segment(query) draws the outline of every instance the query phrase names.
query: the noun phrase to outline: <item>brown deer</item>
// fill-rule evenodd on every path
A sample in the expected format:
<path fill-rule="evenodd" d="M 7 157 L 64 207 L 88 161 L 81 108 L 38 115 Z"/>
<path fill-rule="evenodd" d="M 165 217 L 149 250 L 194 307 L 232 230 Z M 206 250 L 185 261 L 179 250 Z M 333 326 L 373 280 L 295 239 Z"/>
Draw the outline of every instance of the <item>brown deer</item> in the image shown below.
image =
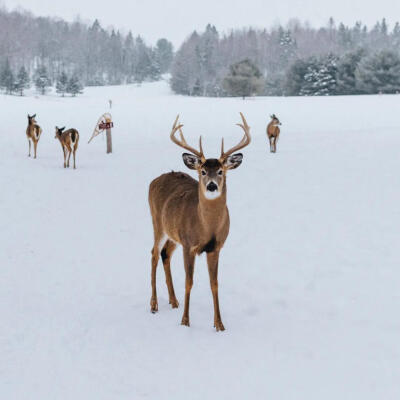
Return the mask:
<path fill-rule="evenodd" d="M 203 152 L 201 137 L 198 150 L 188 145 L 183 135 L 182 129 L 183 125 L 178 124 L 179 115 L 175 121 L 170 136 L 173 142 L 191 153 L 182 153 L 183 161 L 188 168 L 198 172 L 198 181 L 183 172 L 174 172 L 163 174 L 151 182 L 149 190 L 149 201 L 154 231 L 154 246 L 152 250 L 151 267 L 151 274 L 152 294 L 150 304 L 152 313 L 158 312 L 158 307 L 156 287 L 156 271 L 160 253 L 163 262 L 169 295 L 169 302 L 173 308 L 177 308 L 179 304 L 175 295 L 170 267 L 171 257 L 178 243 L 183 246 L 184 265 L 186 274 L 184 311 L 181 324 L 189 327 L 189 303 L 193 280 L 195 257 L 203 252 L 207 253 L 207 259 L 210 282 L 214 306 L 214 325 L 217 331 L 221 331 L 225 329 L 221 319 L 218 295 L 218 268 L 219 254 L 229 233 L 229 214 L 226 202 L 227 197 L 226 176 L 227 171 L 239 167 L 244 156 L 240 153 L 232 154 L 246 146 L 251 142 L 250 129 L 241 113 L 242 123 L 238 125 L 245 131 L 242 140 L 235 146 L 225 153 L 223 138 L 220 159 L 206 159 Z M 178 130 L 180 134 L 180 140 L 174 136 Z"/>
<path fill-rule="evenodd" d="M 64 168 L 69 167 L 71 153 L 73 153 L 73 168 L 76 169 L 76 165 L 75 161 L 76 151 L 78 147 L 79 137 L 79 132 L 75 129 L 69 129 L 65 131 L 65 127 L 60 128 L 56 127 L 56 131 L 55 138 L 59 139 L 61 144 L 64 155 Z"/>
<path fill-rule="evenodd" d="M 36 114 L 35 114 L 31 116 L 28 113 L 28 125 L 26 131 L 26 133 L 29 145 L 29 152 L 28 157 L 32 156 L 31 155 L 31 142 L 33 142 L 34 152 L 34 158 L 36 159 L 37 148 L 37 144 L 40 138 L 42 131 L 41 127 L 37 124 L 36 119 L 35 121 Z"/>
<path fill-rule="evenodd" d="M 280 128 L 278 127 L 282 125 L 278 118 L 277 118 L 275 114 L 270 115 L 271 121 L 268 125 L 267 128 L 267 135 L 269 139 L 270 145 L 270 152 L 276 153 L 276 145 L 279 138 L 280 132 Z"/>

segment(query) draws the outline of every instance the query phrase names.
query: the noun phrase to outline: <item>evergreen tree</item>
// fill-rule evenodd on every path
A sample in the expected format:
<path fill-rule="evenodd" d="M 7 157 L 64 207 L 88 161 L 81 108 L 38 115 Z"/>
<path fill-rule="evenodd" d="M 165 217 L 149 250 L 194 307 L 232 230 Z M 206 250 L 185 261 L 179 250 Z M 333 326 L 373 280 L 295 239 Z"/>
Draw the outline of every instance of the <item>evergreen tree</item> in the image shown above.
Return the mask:
<path fill-rule="evenodd" d="M 393 31 L 391 37 L 392 43 L 394 48 L 400 49 L 400 25 L 397 21 L 393 29 Z"/>
<path fill-rule="evenodd" d="M 62 97 L 64 97 L 66 92 L 67 92 L 68 84 L 69 82 L 67 74 L 63 71 L 59 76 L 56 83 L 56 92 L 62 95 Z"/>
<path fill-rule="evenodd" d="M 79 94 L 83 93 L 83 89 L 82 84 L 81 84 L 77 75 L 78 74 L 73 74 L 69 80 L 68 83 L 66 90 L 67 93 L 72 94 L 70 95 L 74 97 L 78 94 Z"/>
<path fill-rule="evenodd" d="M 305 83 L 305 75 L 307 74 L 309 65 L 306 61 L 299 59 L 294 62 L 290 67 L 286 75 L 285 83 L 284 83 L 286 95 L 293 96 L 298 96 L 301 92 Z"/>
<path fill-rule="evenodd" d="M 157 56 L 156 52 L 151 50 L 149 53 L 150 58 L 150 62 L 148 72 L 148 76 L 151 81 L 156 81 L 160 79 L 161 71 L 161 67 L 159 58 Z"/>
<path fill-rule="evenodd" d="M 304 85 L 300 91 L 300 95 L 309 96 L 323 96 L 336 94 L 336 75 L 337 69 L 336 64 L 337 60 L 335 56 L 329 54 L 328 56 L 319 58 L 320 59 L 312 58 L 310 59 L 306 74 L 304 76 Z"/>
<path fill-rule="evenodd" d="M 51 81 L 49 77 L 48 78 L 47 68 L 43 65 L 38 67 L 35 73 L 35 77 L 34 82 L 36 87 L 40 92 L 43 96 L 46 92 L 47 88 L 51 86 Z"/>
<path fill-rule="evenodd" d="M 23 93 L 24 89 L 28 89 L 30 86 L 30 79 L 28 74 L 24 66 L 22 66 L 19 71 L 17 77 L 15 88 L 20 94 L 20 96 L 23 96 Z"/>
<path fill-rule="evenodd" d="M 400 91 L 400 56 L 394 52 L 386 50 L 382 50 L 365 58 L 360 62 L 356 72 L 357 86 L 360 91 L 367 94 L 382 93 L 396 93 Z"/>
<path fill-rule="evenodd" d="M 342 95 L 346 95 L 355 94 L 358 92 L 356 78 L 356 71 L 359 64 L 364 55 L 364 50 L 355 50 L 357 51 L 350 52 L 346 54 L 339 60 L 337 68 L 337 85 L 336 94 Z"/>
<path fill-rule="evenodd" d="M 279 31 L 279 36 L 280 58 L 280 68 L 286 68 L 288 64 L 295 57 L 297 45 L 295 40 L 292 37 L 290 30 L 285 31 L 282 27 Z"/>
<path fill-rule="evenodd" d="M 149 75 L 151 70 L 151 58 L 149 50 L 140 36 L 138 36 L 135 41 L 135 60 L 133 69 L 135 82 L 140 83 L 144 81 Z"/>
<path fill-rule="evenodd" d="M 155 56 L 158 62 L 161 74 L 168 72 L 171 66 L 173 59 L 174 54 L 173 53 L 173 46 L 171 42 L 164 38 L 158 40 L 155 49 Z"/>
<path fill-rule="evenodd" d="M 223 87 L 229 95 L 245 97 L 261 93 L 264 86 L 264 78 L 256 65 L 248 59 L 246 59 L 230 66 L 230 71 L 223 81 Z"/>
<path fill-rule="evenodd" d="M 12 93 L 15 89 L 15 79 L 8 58 L 7 58 L 1 71 L 0 76 L 0 85 L 2 89 L 4 89 L 6 94 L 12 94 Z"/>

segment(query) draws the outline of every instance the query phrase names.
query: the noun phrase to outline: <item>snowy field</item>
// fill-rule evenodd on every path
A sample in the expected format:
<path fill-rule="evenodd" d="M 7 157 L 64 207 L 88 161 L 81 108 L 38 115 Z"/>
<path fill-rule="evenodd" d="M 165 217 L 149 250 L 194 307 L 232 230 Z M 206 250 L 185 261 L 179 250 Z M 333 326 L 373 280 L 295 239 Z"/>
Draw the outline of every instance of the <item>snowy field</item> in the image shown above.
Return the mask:
<path fill-rule="evenodd" d="M 87 89 L 81 98 L 0 96 L 1 123 L 0 146 L 0 400 L 270 399 L 317 400 L 400 399 L 400 253 L 399 249 L 400 203 L 400 96 L 378 96 L 306 98 L 212 99 L 173 96 L 164 82 L 145 85 Z M 180 149 L 168 139 L 174 117 L 180 112 L 187 140 L 195 144 L 202 133 L 207 157 L 218 157 L 221 136 L 226 137 L 226 147 L 240 140 L 239 111 L 243 111 L 252 129 L 253 143 L 245 149 L 243 165 L 228 175 L 228 203 L 231 216 L 231 231 L 220 258 L 220 305 L 226 332 L 216 333 L 213 327 L 213 309 L 205 257 L 197 258 L 191 301 L 191 328 L 180 326 L 183 309 L 184 275 L 181 249 L 175 253 L 172 263 L 175 288 L 180 305 L 179 310 L 170 309 L 161 260 L 158 269 L 159 314 L 150 314 L 150 253 L 153 236 L 147 200 L 148 185 L 153 178 L 170 170 L 185 170 Z M 64 170 L 60 143 L 54 139 L 54 125 L 78 128 L 82 137 L 77 155 L 77 170 Z M 98 117 L 107 110 L 108 99 L 112 99 L 115 125 L 113 136 L 114 153 L 107 156 L 102 136 L 87 144 Z M 27 157 L 28 145 L 25 134 L 27 113 L 35 113 L 43 131 L 36 160 Z M 283 123 L 277 154 L 269 154 L 264 127 L 274 111 Z"/>

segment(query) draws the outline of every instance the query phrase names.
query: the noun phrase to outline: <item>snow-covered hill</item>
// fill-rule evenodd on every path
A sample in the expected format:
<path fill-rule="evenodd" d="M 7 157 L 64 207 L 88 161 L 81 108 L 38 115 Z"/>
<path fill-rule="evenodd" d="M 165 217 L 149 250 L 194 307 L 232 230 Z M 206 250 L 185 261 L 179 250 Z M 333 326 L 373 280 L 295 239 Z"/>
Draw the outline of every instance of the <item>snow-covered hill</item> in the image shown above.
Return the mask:
<path fill-rule="evenodd" d="M 164 82 L 145 85 L 88 89 L 80 98 L 1 96 L 0 171 L 0 398 L 5 400 L 214 399 L 398 399 L 400 395 L 399 246 L 400 96 L 369 96 L 361 97 L 222 99 L 190 98 L 172 95 Z M 152 227 L 146 198 L 151 179 L 168 170 L 185 170 L 179 148 L 170 142 L 169 132 L 175 116 L 180 113 L 187 139 L 195 144 L 202 133 L 207 157 L 218 156 L 221 136 L 225 136 L 227 146 L 240 140 L 239 111 L 243 112 L 252 128 L 253 142 L 244 152 L 243 165 L 228 176 L 228 199 L 231 216 L 231 230 L 220 260 L 220 304 L 226 332 L 216 333 L 213 328 L 213 307 L 204 255 L 197 259 L 191 301 L 191 328 L 180 326 L 185 282 L 181 250 L 174 254 L 172 271 L 180 309 L 170 310 L 162 265 L 158 270 L 159 314 L 150 314 L 150 252 L 152 245 Z M 77 156 L 77 170 L 64 170 L 60 143 L 54 139 L 54 125 L 78 128 L 82 137 Z M 114 154 L 105 155 L 105 141 L 100 137 L 87 144 L 98 117 L 107 110 L 108 99 L 113 99 Z M 36 161 L 27 157 L 28 145 L 25 134 L 27 113 L 36 113 L 43 130 Z M 269 154 L 264 127 L 273 111 L 284 122 L 277 154 Z"/>

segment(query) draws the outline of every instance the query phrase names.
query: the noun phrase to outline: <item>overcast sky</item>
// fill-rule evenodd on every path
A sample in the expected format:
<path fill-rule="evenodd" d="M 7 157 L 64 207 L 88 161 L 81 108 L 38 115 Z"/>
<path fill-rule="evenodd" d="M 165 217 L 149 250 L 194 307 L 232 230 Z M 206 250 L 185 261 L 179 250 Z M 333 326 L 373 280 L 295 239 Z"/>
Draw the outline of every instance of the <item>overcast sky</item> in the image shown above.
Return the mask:
<path fill-rule="evenodd" d="M 93 0 L 0 0 L 0 3 L 11 9 L 19 6 L 31 11 L 37 15 L 62 17 L 68 20 L 72 20 L 79 15 L 83 21 L 92 21 L 97 17 L 106 28 L 111 25 L 126 31 L 131 30 L 135 35 L 140 34 L 150 43 L 154 43 L 159 37 L 165 37 L 172 41 L 175 45 L 179 45 L 194 29 L 202 31 L 207 23 L 215 24 L 219 31 L 228 31 L 232 28 L 253 26 L 258 27 L 270 27 L 278 22 L 285 23 L 292 18 L 298 18 L 303 21 L 308 21 L 315 26 L 325 25 L 331 15 L 338 21 L 342 21 L 347 24 L 353 24 L 356 20 L 360 20 L 370 26 L 385 16 L 390 24 L 400 19 L 400 0 L 234 0 Z"/>

